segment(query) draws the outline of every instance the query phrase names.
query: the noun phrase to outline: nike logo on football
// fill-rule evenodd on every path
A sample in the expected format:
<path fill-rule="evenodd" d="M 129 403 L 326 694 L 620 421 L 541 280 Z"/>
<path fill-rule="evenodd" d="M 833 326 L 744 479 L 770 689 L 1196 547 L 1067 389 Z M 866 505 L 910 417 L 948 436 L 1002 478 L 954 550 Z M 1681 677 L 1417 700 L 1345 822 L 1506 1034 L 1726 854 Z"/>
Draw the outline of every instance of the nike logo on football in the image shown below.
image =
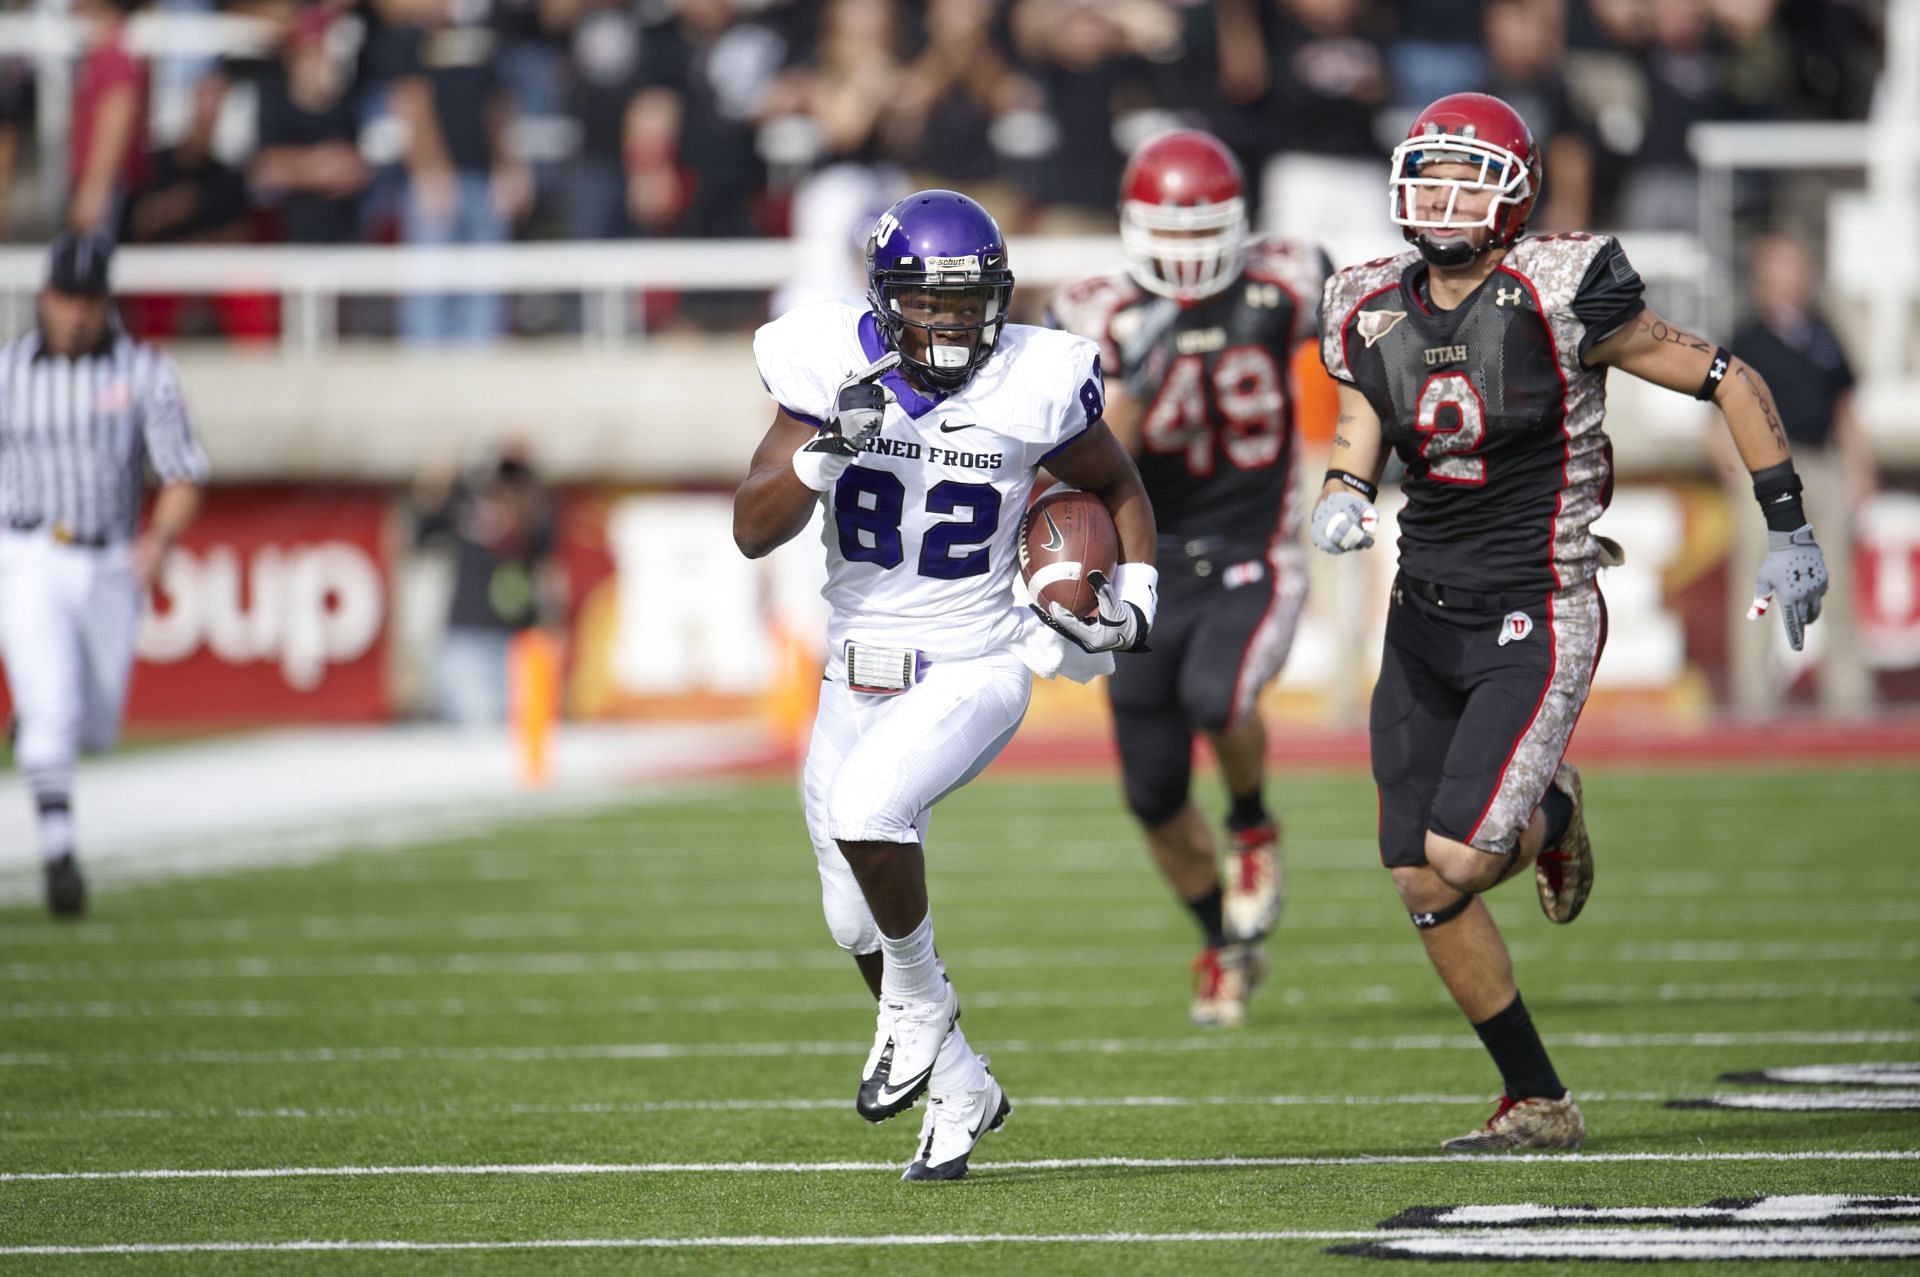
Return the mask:
<path fill-rule="evenodd" d="M 1048 532 L 1048 539 L 1042 548 L 1049 552 L 1054 552 L 1064 548 L 1064 538 L 1051 516 L 1050 512 L 1043 511 L 1043 516 Z"/>
<path fill-rule="evenodd" d="M 980 423 L 962 423 L 940 422 L 938 427 L 942 433 L 951 433 L 967 429 L 973 428 Z"/>

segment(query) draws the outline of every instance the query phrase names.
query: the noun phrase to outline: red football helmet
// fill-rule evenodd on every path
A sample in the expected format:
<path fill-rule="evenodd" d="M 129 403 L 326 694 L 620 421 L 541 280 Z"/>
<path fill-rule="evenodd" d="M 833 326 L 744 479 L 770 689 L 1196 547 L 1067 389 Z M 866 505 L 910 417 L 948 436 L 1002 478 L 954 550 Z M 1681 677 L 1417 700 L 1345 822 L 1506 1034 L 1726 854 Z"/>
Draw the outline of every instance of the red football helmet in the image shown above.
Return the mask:
<path fill-rule="evenodd" d="M 1422 230 L 1490 227 L 1491 235 L 1485 248 L 1509 247 L 1523 232 L 1539 194 L 1542 176 L 1539 153 L 1527 124 L 1504 100 L 1481 93 L 1459 93 L 1440 98 L 1419 114 L 1391 158 L 1390 217 L 1432 263 L 1458 266 L 1483 251 L 1454 236 L 1441 239 L 1421 234 Z M 1491 191 L 1492 197 L 1484 216 L 1458 222 L 1454 216 L 1462 191 Z M 1437 218 L 1420 216 L 1417 193 L 1424 188 L 1448 189 L 1446 208 Z M 1465 163 L 1479 166 L 1475 179 L 1422 176 L 1423 166 L 1439 163 Z"/>
<path fill-rule="evenodd" d="M 1139 146 L 1130 159 L 1122 179 L 1120 213 L 1122 243 L 1133 279 L 1145 290 L 1183 302 L 1195 302 L 1223 290 L 1238 274 L 1248 233 L 1243 175 L 1232 153 L 1214 136 L 1197 130 L 1182 130 L 1159 135 Z"/>

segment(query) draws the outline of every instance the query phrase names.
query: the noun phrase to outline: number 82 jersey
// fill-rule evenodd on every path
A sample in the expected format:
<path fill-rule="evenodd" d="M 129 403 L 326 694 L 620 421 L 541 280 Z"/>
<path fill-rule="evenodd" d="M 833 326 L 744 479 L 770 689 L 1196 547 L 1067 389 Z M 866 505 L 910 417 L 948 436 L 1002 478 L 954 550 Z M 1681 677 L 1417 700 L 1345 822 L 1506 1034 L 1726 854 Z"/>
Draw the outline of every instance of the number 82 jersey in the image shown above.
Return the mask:
<path fill-rule="evenodd" d="M 1007 324 L 993 354 L 963 386 L 944 397 L 922 394 L 894 369 L 879 381 L 891 393 L 881 429 L 825 498 L 823 538 L 829 575 L 822 594 L 832 609 L 828 635 L 830 662 L 840 661 L 847 639 L 911 648 L 957 660 L 1004 649 L 1019 631 L 1012 590 L 1018 533 L 1038 467 L 1100 421 L 1105 402 L 1098 348 L 1091 341 L 1027 325 Z M 834 301 L 801 307 L 758 329 L 753 345 L 762 382 L 788 415 L 816 427 L 830 418 L 839 385 L 886 352 L 875 321 L 866 308 Z"/>

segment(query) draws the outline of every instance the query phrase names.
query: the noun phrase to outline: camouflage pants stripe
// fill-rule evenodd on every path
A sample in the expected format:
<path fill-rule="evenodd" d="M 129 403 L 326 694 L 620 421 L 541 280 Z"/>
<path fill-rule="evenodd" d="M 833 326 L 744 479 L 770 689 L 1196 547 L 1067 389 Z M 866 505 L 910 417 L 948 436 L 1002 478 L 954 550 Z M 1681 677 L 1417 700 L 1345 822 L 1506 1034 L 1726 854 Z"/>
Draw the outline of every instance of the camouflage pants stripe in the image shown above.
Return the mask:
<path fill-rule="evenodd" d="M 1590 582 L 1550 596 L 1546 605 L 1552 656 L 1551 672 L 1533 716 L 1516 740 L 1485 809 L 1465 840 L 1477 849 L 1508 855 L 1544 795 L 1566 751 L 1579 716 L 1587 698 L 1605 634 L 1604 606 L 1596 584 Z"/>

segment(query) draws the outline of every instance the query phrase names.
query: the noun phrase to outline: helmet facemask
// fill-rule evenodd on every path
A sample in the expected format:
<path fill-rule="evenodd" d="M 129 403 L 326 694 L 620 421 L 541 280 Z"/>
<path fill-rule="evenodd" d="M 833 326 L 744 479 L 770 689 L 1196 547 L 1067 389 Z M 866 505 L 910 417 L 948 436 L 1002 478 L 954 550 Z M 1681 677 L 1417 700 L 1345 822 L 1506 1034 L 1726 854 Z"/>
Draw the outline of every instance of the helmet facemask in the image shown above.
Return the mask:
<path fill-rule="evenodd" d="M 941 390 L 954 390 L 964 384 L 991 353 L 1005 320 L 1012 291 L 1012 279 L 982 281 L 977 270 L 968 283 L 930 283 L 925 280 L 942 276 L 931 271 L 925 276 L 896 272 L 878 281 L 873 306 L 891 344 L 916 379 Z M 946 272 L 948 278 L 960 272 Z"/>
<path fill-rule="evenodd" d="M 1458 134 L 1431 134 L 1402 141 L 1392 154 L 1388 214 L 1432 265 L 1460 266 L 1492 248 L 1509 246 L 1517 239 L 1536 193 L 1533 172 L 1521 158 L 1503 147 Z M 1445 207 L 1438 216 L 1421 215 L 1419 192 L 1438 189 L 1447 192 Z M 1466 165 L 1476 169 L 1475 176 L 1442 178 L 1422 175 L 1427 166 L 1446 163 Z M 1491 196 L 1483 214 L 1471 215 L 1458 212 L 1466 192 L 1488 192 Z M 1438 237 L 1419 232 L 1434 230 L 1469 231 L 1484 228 L 1491 232 L 1485 243 L 1476 247 L 1467 235 Z"/>
<path fill-rule="evenodd" d="M 1196 302 L 1224 290 L 1240 272 L 1249 228 L 1243 199 L 1234 199 L 1187 207 L 1152 204 L 1142 200 L 1124 200 L 1121 209 L 1121 238 L 1131 276 L 1144 290 L 1182 302 Z"/>

